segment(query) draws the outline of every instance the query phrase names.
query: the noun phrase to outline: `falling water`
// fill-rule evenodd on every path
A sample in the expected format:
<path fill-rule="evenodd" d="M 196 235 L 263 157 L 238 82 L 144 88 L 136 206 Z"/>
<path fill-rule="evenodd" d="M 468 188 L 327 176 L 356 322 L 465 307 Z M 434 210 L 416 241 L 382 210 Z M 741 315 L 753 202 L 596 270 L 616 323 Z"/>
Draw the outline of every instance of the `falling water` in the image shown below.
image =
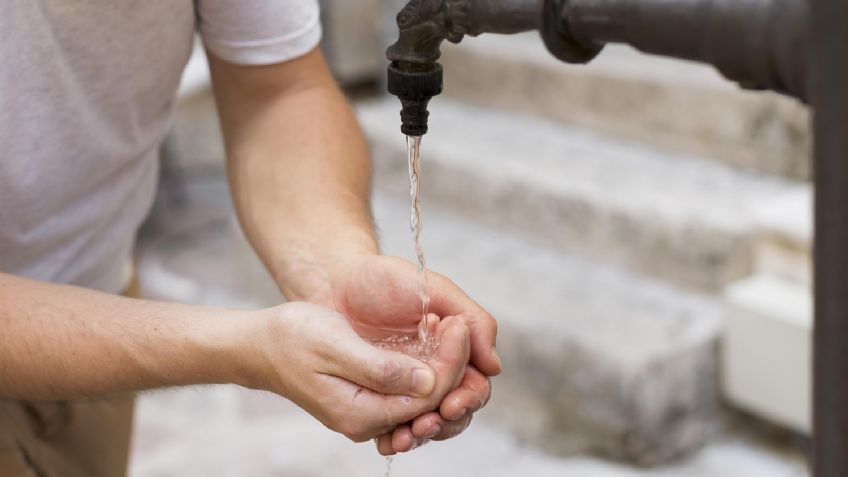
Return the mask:
<path fill-rule="evenodd" d="M 386 467 L 384 477 L 391 477 L 391 468 L 393 461 L 393 457 L 389 456 L 386 459 Z"/>
<path fill-rule="evenodd" d="M 415 251 L 418 260 L 417 273 L 417 292 L 421 305 L 421 319 L 418 326 L 418 336 L 400 335 L 395 335 L 372 341 L 374 345 L 384 349 L 401 352 L 426 362 L 438 348 L 433 330 L 440 320 L 438 316 L 428 313 L 430 301 L 428 273 L 421 239 L 422 221 L 422 216 L 420 204 L 420 136 L 407 136 L 411 207 L 409 226 L 412 234 Z"/>
<path fill-rule="evenodd" d="M 426 343 L 428 339 L 427 315 L 430 301 L 428 276 L 421 238 L 422 226 L 420 200 L 420 150 L 421 136 L 407 136 L 408 163 L 410 186 L 411 209 L 410 220 L 410 227 L 418 262 L 417 276 L 418 286 L 418 294 L 421 301 L 422 319 L 419 328 L 419 338 L 422 343 Z"/>
<path fill-rule="evenodd" d="M 437 346 L 435 338 L 430 332 L 433 324 L 438 322 L 438 318 L 434 315 L 428 316 L 430 300 L 428 275 L 421 237 L 422 226 L 420 200 L 420 136 L 407 136 L 408 163 L 409 173 L 411 206 L 410 221 L 410 229 L 412 234 L 416 256 L 418 261 L 417 274 L 417 281 L 418 295 L 421 302 L 421 320 L 418 327 L 418 335 L 417 339 L 407 336 L 394 336 L 372 342 L 378 347 L 395 351 L 399 351 L 426 362 L 434 352 Z M 390 477 L 393 457 L 387 457 L 384 477 Z"/>

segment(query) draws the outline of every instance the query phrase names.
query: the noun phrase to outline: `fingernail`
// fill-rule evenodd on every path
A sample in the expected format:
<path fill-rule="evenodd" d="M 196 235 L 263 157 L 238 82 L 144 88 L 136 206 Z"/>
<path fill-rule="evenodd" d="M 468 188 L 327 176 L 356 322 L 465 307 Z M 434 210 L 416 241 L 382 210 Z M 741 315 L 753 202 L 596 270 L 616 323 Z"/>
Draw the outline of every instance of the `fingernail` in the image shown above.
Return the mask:
<path fill-rule="evenodd" d="M 412 380 L 412 392 L 421 396 L 427 396 L 432 392 L 435 384 L 435 378 L 434 374 L 430 369 L 424 368 L 418 368 L 413 371 Z"/>
<path fill-rule="evenodd" d="M 431 439 L 437 436 L 441 433 L 442 429 L 441 425 L 436 424 L 431 432 L 425 435 L 426 439 Z"/>
<path fill-rule="evenodd" d="M 419 439 L 415 439 L 411 450 L 414 450 L 418 448 L 422 447 L 430 442 L 430 440 L 425 438 L 424 439 L 420 438 Z"/>
<path fill-rule="evenodd" d="M 468 408 L 463 408 L 462 411 L 455 420 L 458 420 L 466 416 L 468 412 Z"/>
<path fill-rule="evenodd" d="M 496 349 L 493 348 L 492 351 L 492 355 L 493 359 L 497 362 L 499 368 L 502 368 L 502 362 L 496 350 Z"/>

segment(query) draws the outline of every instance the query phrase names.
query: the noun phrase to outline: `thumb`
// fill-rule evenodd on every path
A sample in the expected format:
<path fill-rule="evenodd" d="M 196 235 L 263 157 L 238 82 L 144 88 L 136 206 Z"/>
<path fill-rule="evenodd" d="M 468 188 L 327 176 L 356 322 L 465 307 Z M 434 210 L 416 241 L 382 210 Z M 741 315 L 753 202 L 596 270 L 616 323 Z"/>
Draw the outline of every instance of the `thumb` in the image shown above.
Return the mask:
<path fill-rule="evenodd" d="M 380 394 L 391 395 L 404 395 L 414 397 L 426 397 L 432 393 L 436 382 L 435 374 L 432 368 L 426 364 L 402 353 L 382 350 L 359 338 L 348 343 L 342 344 L 336 348 L 337 354 L 334 365 L 334 374 Z"/>

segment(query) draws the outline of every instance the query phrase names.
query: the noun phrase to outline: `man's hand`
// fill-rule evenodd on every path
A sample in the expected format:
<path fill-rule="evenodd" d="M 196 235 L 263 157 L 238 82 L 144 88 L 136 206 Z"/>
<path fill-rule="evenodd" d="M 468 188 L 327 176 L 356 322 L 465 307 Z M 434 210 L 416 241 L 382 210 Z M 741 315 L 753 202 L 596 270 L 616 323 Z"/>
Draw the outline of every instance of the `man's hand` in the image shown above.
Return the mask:
<path fill-rule="evenodd" d="M 369 208 L 370 168 L 366 143 L 350 109 L 335 83 L 318 48 L 300 58 L 272 66 L 238 66 L 209 55 L 214 90 L 225 139 L 233 198 L 245 233 L 289 301 L 307 300 L 334 308 L 361 332 L 368 327 L 386 326 L 397 332 L 414 332 L 420 316 L 415 266 L 400 259 L 379 256 Z M 430 274 L 431 311 L 441 317 L 462 315 L 467 321 L 471 336 L 470 363 L 462 383 L 441 402 L 438 413 L 425 414 L 394 432 L 397 446 L 391 445 L 392 452 L 407 450 L 413 446 L 412 438 L 446 438 L 467 427 L 471 415 L 487 401 L 490 389 L 487 377 L 499 374 L 501 365 L 494 351 L 496 327 L 493 318 L 442 275 Z M 385 437 L 381 438 L 381 449 L 388 450 Z"/>
<path fill-rule="evenodd" d="M 429 271 L 429 280 L 431 301 L 429 311 L 440 316 L 462 316 L 469 326 L 471 339 L 470 362 L 459 387 L 451 391 L 442 401 L 437 412 L 429 412 L 379 438 L 378 450 L 385 455 L 408 451 L 425 439 L 443 440 L 454 436 L 466 429 L 474 413 L 487 403 L 491 390 L 488 376 L 500 374 L 501 364 L 494 348 L 497 326 L 493 318 L 444 276 Z M 415 265 L 399 258 L 367 254 L 351 259 L 327 277 L 326 285 L 315 290 L 307 300 L 332 307 L 347 318 L 358 333 L 369 336 L 383 336 L 395 334 L 414 335 L 421 320 L 421 305 L 417 292 L 417 271 Z"/>
<path fill-rule="evenodd" d="M 435 409 L 447 394 L 458 385 L 470 353 L 470 330 L 463 320 L 454 317 L 442 320 L 435 332 L 442 345 L 427 364 L 403 354 L 381 350 L 359 337 L 346 318 L 325 307 L 308 303 L 292 303 L 260 311 L 233 310 L 131 299 L 70 286 L 38 282 L 0 273 L 0 382 L 0 399 L 64 400 L 122 395 L 132 391 L 193 384 L 232 383 L 275 392 L 294 401 L 328 426 L 358 441 L 374 438 L 423 413 Z"/>
<path fill-rule="evenodd" d="M 427 365 L 403 354 L 378 349 L 360 337 L 344 317 L 327 308 L 309 303 L 293 302 L 273 309 L 257 312 L 264 318 L 257 322 L 254 360 L 247 362 L 248 386 L 272 391 L 293 401 L 328 427 L 357 442 L 374 438 L 421 414 L 437 407 L 445 395 L 457 386 L 463 377 L 464 364 L 469 358 L 469 330 L 463 320 L 451 318 L 442 321 L 436 330 L 441 345 Z"/>

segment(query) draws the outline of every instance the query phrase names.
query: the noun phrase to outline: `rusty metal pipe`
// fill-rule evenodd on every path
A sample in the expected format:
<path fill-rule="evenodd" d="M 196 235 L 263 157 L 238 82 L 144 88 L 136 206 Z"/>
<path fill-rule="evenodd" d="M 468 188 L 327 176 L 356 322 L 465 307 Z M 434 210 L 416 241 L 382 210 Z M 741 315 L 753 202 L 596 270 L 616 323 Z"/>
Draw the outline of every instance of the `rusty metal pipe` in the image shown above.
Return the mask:
<path fill-rule="evenodd" d="M 713 65 L 725 76 L 746 88 L 772 90 L 802 99 L 806 98 L 807 39 L 809 8 L 807 0 L 548 0 L 560 10 L 562 28 L 571 41 L 590 49 L 599 49 L 604 43 L 624 43 L 649 53 L 702 62 Z"/>
<path fill-rule="evenodd" d="M 542 15 L 544 0 L 478 0 L 468 2 L 468 12 L 467 21 L 464 27 L 467 35 L 476 36 L 483 33 L 512 34 L 540 29 L 542 22 Z"/>
<path fill-rule="evenodd" d="M 814 420 L 814 477 L 842 477 L 848 475 L 848 208 L 848 92 L 848 59 L 845 48 L 848 43 L 848 3 L 844 0 L 813 0 L 812 4 L 811 33 L 813 48 L 811 52 L 811 101 L 814 111 L 815 241 Z"/>

